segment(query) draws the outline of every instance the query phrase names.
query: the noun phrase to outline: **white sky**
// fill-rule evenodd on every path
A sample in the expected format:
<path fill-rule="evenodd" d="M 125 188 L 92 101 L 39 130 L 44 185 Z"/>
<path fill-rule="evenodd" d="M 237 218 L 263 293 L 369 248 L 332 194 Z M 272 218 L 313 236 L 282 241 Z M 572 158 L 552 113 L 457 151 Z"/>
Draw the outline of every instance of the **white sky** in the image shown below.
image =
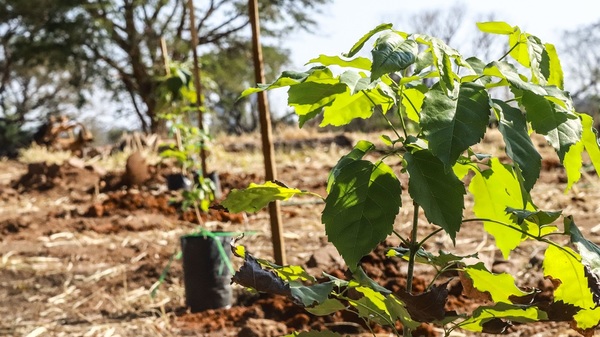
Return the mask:
<path fill-rule="evenodd" d="M 334 0 L 318 19 L 319 24 L 318 33 L 313 35 L 305 33 L 290 36 L 286 46 L 291 49 L 294 66 L 302 69 L 305 62 L 320 54 L 337 55 L 346 51 L 363 35 L 380 23 L 393 23 L 395 29 L 412 33 L 407 23 L 411 15 L 426 10 L 450 7 L 457 3 L 451 0 L 414 0 L 410 1 L 396 0 Z M 493 12 L 497 19 L 519 27 L 523 30 L 539 37 L 544 42 L 552 43 L 559 46 L 560 32 L 599 20 L 600 16 L 600 3 L 596 0 L 568 0 L 564 1 L 550 0 L 498 0 L 494 1 L 484 0 L 463 0 L 458 2 L 468 9 L 465 18 L 465 25 L 472 24 L 475 30 L 475 23 L 481 15 Z"/>

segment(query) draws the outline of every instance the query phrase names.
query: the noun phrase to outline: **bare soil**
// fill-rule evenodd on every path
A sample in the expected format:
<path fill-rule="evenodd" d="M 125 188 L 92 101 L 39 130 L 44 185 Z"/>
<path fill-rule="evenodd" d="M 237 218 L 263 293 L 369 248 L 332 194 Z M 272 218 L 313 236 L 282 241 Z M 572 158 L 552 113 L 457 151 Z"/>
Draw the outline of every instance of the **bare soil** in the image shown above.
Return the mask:
<path fill-rule="evenodd" d="M 179 237 L 194 230 L 195 212 L 183 212 L 178 206 L 178 193 L 166 190 L 164 177 L 173 169 L 167 164 L 152 165 L 140 175 L 132 176 L 132 169 L 108 172 L 87 163 L 74 160 L 62 164 L 26 163 L 5 160 L 0 162 L 0 304 L 0 336 L 275 336 L 297 330 L 325 328 L 347 334 L 366 334 L 370 328 L 351 314 L 338 314 L 317 318 L 311 316 L 285 298 L 254 294 L 234 285 L 235 300 L 232 308 L 191 313 L 186 309 L 181 260 L 174 261 L 164 282 L 158 286 L 155 297 L 150 296 L 168 262 L 179 250 Z M 542 175 L 533 192 L 538 207 L 547 210 L 563 210 L 565 215 L 573 215 L 577 223 L 591 241 L 600 241 L 600 183 L 595 172 L 584 173 L 583 179 L 565 194 L 565 171 L 543 139 L 536 139 L 539 149 L 550 156 L 544 162 Z M 279 180 L 290 186 L 313 191 L 324 196 L 328 172 L 352 142 L 363 135 L 309 137 L 294 139 L 280 135 L 277 157 Z M 314 273 L 325 271 L 343 277 L 345 269 L 336 251 L 327 241 L 320 219 L 322 205 L 313 200 L 299 199 L 281 206 L 288 263 L 302 265 Z M 532 243 L 525 244 L 513 253 L 510 260 L 504 260 L 478 224 L 465 224 L 458 235 L 455 248 L 447 237 L 436 235 L 426 248 L 452 250 L 463 255 L 478 252 L 488 267 L 498 272 L 509 271 L 517 274 L 521 287 L 538 287 L 549 299 L 552 295 L 552 283 L 542 278 L 540 268 L 544 250 Z M 251 182 L 264 182 L 258 138 L 223 139 L 209 159 L 209 167 L 217 168 L 224 196 L 233 188 L 243 188 Z M 240 241 L 253 255 L 268 259 L 272 257 L 268 213 L 233 215 L 214 208 L 202 218 L 207 229 L 249 233 Z M 384 258 L 382 249 L 364 258 L 365 269 L 379 283 L 395 291 L 405 288 L 406 266 L 401 262 Z M 511 327 L 509 333 L 514 336 L 577 336 L 565 322 Z M 462 296 L 462 286 L 455 280 L 449 284 L 448 310 L 471 311 L 476 304 Z M 401 233 L 409 233 L 413 207 L 404 206 L 394 228 Z M 481 148 L 481 152 L 496 153 L 503 145 L 497 133 L 491 132 Z M 415 286 L 423 288 L 432 273 L 427 268 L 419 267 Z M 423 325 L 413 336 L 441 336 L 441 329 Z M 436 228 L 432 225 L 424 225 L 418 235 L 422 237 Z M 389 331 L 370 326 L 377 335 L 388 336 Z M 402 205 L 410 205 L 405 192 Z M 399 172 L 401 163 L 391 164 Z M 467 199 L 467 215 L 471 201 Z M 385 244 L 399 244 L 392 240 Z M 235 267 L 242 261 L 234 260 Z"/>

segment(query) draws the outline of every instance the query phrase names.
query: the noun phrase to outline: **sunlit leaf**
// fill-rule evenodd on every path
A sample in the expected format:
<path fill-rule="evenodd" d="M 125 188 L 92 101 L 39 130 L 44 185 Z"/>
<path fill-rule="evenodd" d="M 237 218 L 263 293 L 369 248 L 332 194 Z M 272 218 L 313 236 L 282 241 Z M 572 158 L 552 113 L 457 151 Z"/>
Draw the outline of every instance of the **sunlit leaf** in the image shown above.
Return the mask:
<path fill-rule="evenodd" d="M 583 165 L 582 154 L 584 149 L 584 145 L 583 141 L 580 141 L 570 146 L 567 152 L 564 157 L 563 163 L 567 176 L 567 185 L 565 189 L 566 194 L 576 182 L 578 182 L 581 177 L 581 169 Z"/>
<path fill-rule="evenodd" d="M 326 204 L 322 214 L 322 219 L 329 239 L 340 253 L 350 268 L 354 268 L 362 257 L 367 254 L 392 232 L 394 220 L 399 211 L 401 203 L 401 190 L 400 183 L 391 168 L 382 162 L 373 163 L 363 160 L 356 160 L 339 167 L 331 185 L 329 194 L 325 200 Z"/>
<path fill-rule="evenodd" d="M 459 327 L 466 330 L 477 332 L 488 332 L 501 333 L 505 331 L 486 331 L 486 323 L 495 320 L 502 320 L 498 323 L 504 322 L 508 323 L 506 327 L 510 326 L 510 321 L 523 323 L 540 321 L 547 319 L 547 315 L 542 311 L 535 307 L 525 307 L 503 303 L 498 303 L 493 306 L 481 306 L 474 310 L 472 317 L 460 323 Z"/>
<path fill-rule="evenodd" d="M 527 36 L 527 44 L 528 52 L 530 60 L 530 66 L 532 73 L 532 82 L 537 83 L 543 85 L 547 85 L 547 79 L 550 73 L 550 67 L 548 54 L 545 49 L 544 45 L 541 43 L 540 39 L 534 36 Z"/>
<path fill-rule="evenodd" d="M 424 91 L 427 91 L 419 87 L 414 87 L 403 90 L 401 103 L 404 107 L 406 112 L 406 116 L 411 120 L 418 123 L 420 119 L 419 113 L 420 113 L 425 97 Z"/>
<path fill-rule="evenodd" d="M 520 185 L 515 173 L 509 165 L 502 164 L 497 158 L 492 158 L 489 163 L 490 168 L 481 172 L 474 170 L 475 174 L 472 179 L 469 186 L 469 191 L 473 194 L 474 200 L 474 204 L 473 211 L 478 218 L 488 219 L 494 221 L 484 221 L 484 229 L 496 238 L 496 244 L 503 254 L 506 259 L 512 250 L 517 247 L 524 238 L 520 232 L 521 228 L 505 211 L 506 207 L 511 207 L 521 209 L 528 209 L 523 203 L 523 198 Z"/>
<path fill-rule="evenodd" d="M 379 108 L 385 111 L 390 108 L 393 103 L 389 98 L 383 95 L 376 89 L 364 90 L 353 95 L 351 94 L 349 89 L 346 89 L 344 93 L 337 96 L 333 102 L 324 109 L 323 120 L 320 126 L 323 127 L 328 125 L 339 126 L 345 125 L 357 118 L 367 119 L 372 115 L 375 108 Z"/>
<path fill-rule="evenodd" d="M 502 101 L 494 100 L 496 107 L 499 111 L 500 118 L 498 128 L 502 135 L 506 146 L 506 153 L 513 161 L 517 163 L 522 172 L 524 180 L 524 187 L 528 192 L 532 189 L 539 176 L 541 169 L 541 157 L 534 145 L 529 135 L 527 123 L 525 116 L 519 109 L 510 106 Z"/>
<path fill-rule="evenodd" d="M 598 138 L 596 130 L 592 127 L 594 122 L 592 117 L 586 114 L 578 114 L 582 122 L 582 139 L 586 152 L 587 152 L 594 167 L 597 172 L 600 172 L 600 148 L 598 144 Z"/>
<path fill-rule="evenodd" d="M 371 70 L 371 62 L 368 58 L 360 57 L 355 58 L 346 60 L 338 56 L 327 56 L 322 54 L 318 57 L 312 59 L 306 63 L 308 64 L 313 63 L 319 63 L 325 66 L 329 66 L 334 65 L 344 67 L 349 67 L 367 70 Z"/>
<path fill-rule="evenodd" d="M 361 159 L 369 152 L 375 149 L 375 147 L 373 143 L 364 140 L 360 140 L 349 153 L 341 157 L 336 164 L 329 173 L 327 181 L 327 192 L 330 193 L 331 187 L 335 180 L 342 170 L 343 167 L 351 163 Z"/>
<path fill-rule="evenodd" d="M 555 301 L 563 301 L 564 303 L 571 304 L 583 309 L 590 309 L 595 307 L 592 294 L 588 286 L 588 281 L 584 272 L 584 266 L 581 262 L 581 256 L 568 247 L 563 247 L 559 248 L 552 245 L 549 245 L 545 253 L 545 258 L 543 264 L 544 272 L 544 276 L 560 281 L 560 285 L 554 290 L 554 295 Z"/>
<path fill-rule="evenodd" d="M 429 147 L 432 153 L 443 162 L 447 170 L 454 164 L 461 154 L 471 146 L 479 142 L 485 133 L 489 120 L 490 107 L 487 92 L 483 86 L 470 82 L 461 84 L 457 100 L 450 98 L 440 89 L 430 90 L 425 96 L 421 118 L 421 125 L 424 135 L 429 142 Z"/>
<path fill-rule="evenodd" d="M 258 184 L 252 183 L 245 189 L 241 190 L 235 189 L 231 191 L 225 200 L 221 204 L 231 212 L 236 213 L 244 211 L 249 212 L 255 212 L 266 206 L 271 202 L 277 200 L 286 200 L 296 195 L 307 193 L 297 189 L 284 187 L 273 182 L 266 182 L 263 184 Z"/>
<path fill-rule="evenodd" d="M 459 231 L 462 220 L 462 213 L 464 205 L 463 195 L 465 194 L 465 189 L 463 183 L 454 175 L 453 171 L 446 171 L 443 163 L 427 150 L 420 150 L 412 153 L 407 152 L 404 157 L 407 163 L 407 170 L 409 174 L 409 192 L 411 196 L 423 209 L 426 216 L 429 221 L 441 227 L 454 239 L 457 232 Z"/>
<path fill-rule="evenodd" d="M 323 107 L 334 101 L 338 95 L 346 92 L 347 86 L 339 81 L 339 79 L 334 77 L 328 68 L 323 70 L 317 70 L 313 72 L 301 83 L 291 86 L 288 92 L 288 105 L 294 107 L 296 113 L 301 116 Z"/>
<path fill-rule="evenodd" d="M 600 247 L 594 243 L 585 238 L 575 223 L 572 217 L 570 216 L 564 218 L 564 224 L 565 232 L 569 234 L 572 243 L 574 243 L 578 250 L 581 257 L 581 261 L 587 266 L 588 266 L 593 273 L 600 275 Z"/>
<path fill-rule="evenodd" d="M 270 84 L 259 84 L 254 88 L 249 88 L 243 91 L 239 98 L 245 97 L 251 94 L 263 91 L 289 86 L 295 85 L 305 80 L 310 74 L 314 69 L 323 69 L 321 68 L 315 68 L 305 72 L 300 72 L 286 71 L 282 73 L 278 79 L 274 82 Z"/>
<path fill-rule="evenodd" d="M 509 46 L 511 49 L 510 56 L 514 58 L 518 62 L 525 67 L 530 69 L 530 60 L 528 51 L 527 38 L 529 34 L 520 32 L 522 31 L 516 26 L 513 33 L 509 35 Z"/>
<path fill-rule="evenodd" d="M 345 57 L 352 57 L 360 51 L 368 40 L 376 34 L 383 31 L 388 30 L 392 28 L 392 24 L 387 23 L 389 24 L 381 24 L 376 27 L 367 33 L 358 40 L 353 46 L 350 50 L 349 52 L 344 54 Z"/>
<path fill-rule="evenodd" d="M 381 294 L 368 287 L 358 287 L 353 288 L 364 296 L 357 300 L 349 300 L 349 303 L 357 309 L 360 316 L 376 322 L 383 325 L 387 325 L 393 322 L 392 318 L 386 306 L 385 297 Z"/>
<path fill-rule="evenodd" d="M 562 68 L 558 54 L 554 45 L 546 43 L 544 46 L 547 52 L 549 60 L 549 70 L 550 72 L 548 80 L 547 85 L 556 85 L 560 90 L 564 89 L 564 77 Z"/>
<path fill-rule="evenodd" d="M 412 40 L 406 40 L 395 32 L 389 32 L 381 35 L 377 40 L 374 48 L 372 51 L 373 64 L 371 70 L 371 82 L 381 77 L 382 75 L 399 71 L 405 69 L 415 62 L 418 51 L 418 46 L 416 42 Z"/>
<path fill-rule="evenodd" d="M 498 21 L 493 22 L 477 22 L 476 24 L 479 30 L 486 33 L 506 35 L 512 34 L 515 29 L 506 22 Z"/>
<path fill-rule="evenodd" d="M 497 303 L 501 302 L 506 303 L 512 303 L 510 297 L 520 297 L 531 294 L 520 290 L 515 284 L 515 280 L 512 275 L 505 273 L 495 274 L 487 270 L 482 262 L 479 264 L 467 267 L 463 269 L 464 273 L 469 276 L 473 282 L 473 286 L 478 290 L 482 292 L 488 292 L 491 296 L 492 300 Z"/>

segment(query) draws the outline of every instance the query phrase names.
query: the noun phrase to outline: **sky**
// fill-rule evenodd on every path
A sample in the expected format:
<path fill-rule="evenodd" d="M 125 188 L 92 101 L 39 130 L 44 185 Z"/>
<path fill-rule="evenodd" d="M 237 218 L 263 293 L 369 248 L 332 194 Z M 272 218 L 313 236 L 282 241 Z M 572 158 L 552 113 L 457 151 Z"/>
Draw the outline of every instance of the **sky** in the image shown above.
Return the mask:
<path fill-rule="evenodd" d="M 338 55 L 346 51 L 363 35 L 380 23 L 393 23 L 395 29 L 412 33 L 408 24 L 410 16 L 425 10 L 448 8 L 458 2 L 437 0 L 418 0 L 414 1 L 392 0 L 334 0 L 317 18 L 319 25 L 315 34 L 304 33 L 292 34 L 285 45 L 292 51 L 293 67 L 302 67 L 307 61 L 321 54 Z M 544 1 L 538 0 L 463 0 L 458 3 L 466 7 L 465 26 L 472 24 L 474 28 L 478 18 L 492 11 L 498 20 L 519 26 L 522 30 L 537 36 L 543 41 L 559 45 L 562 31 L 572 29 L 579 25 L 591 23 L 600 20 L 600 3 L 595 0 L 570 0 L 564 1 L 548 0 Z"/>

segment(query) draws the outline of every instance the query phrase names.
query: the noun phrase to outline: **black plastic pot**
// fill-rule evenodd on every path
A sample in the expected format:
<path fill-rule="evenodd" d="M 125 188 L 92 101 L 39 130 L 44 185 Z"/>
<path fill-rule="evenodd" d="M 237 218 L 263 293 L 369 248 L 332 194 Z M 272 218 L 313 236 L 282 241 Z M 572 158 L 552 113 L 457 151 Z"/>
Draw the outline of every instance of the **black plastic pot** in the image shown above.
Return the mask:
<path fill-rule="evenodd" d="M 168 189 L 173 191 L 182 189 L 185 190 L 191 190 L 191 189 L 193 185 L 192 181 L 187 177 L 180 173 L 176 173 L 178 174 L 170 174 L 166 176 L 167 184 Z"/>
<path fill-rule="evenodd" d="M 186 306 L 193 312 L 198 312 L 210 309 L 222 308 L 231 306 L 232 298 L 232 291 L 230 283 L 231 279 L 231 273 L 227 264 L 231 255 L 230 245 L 231 237 L 223 233 L 216 232 L 213 237 L 208 236 L 196 235 L 182 236 L 181 241 L 186 301 Z"/>

